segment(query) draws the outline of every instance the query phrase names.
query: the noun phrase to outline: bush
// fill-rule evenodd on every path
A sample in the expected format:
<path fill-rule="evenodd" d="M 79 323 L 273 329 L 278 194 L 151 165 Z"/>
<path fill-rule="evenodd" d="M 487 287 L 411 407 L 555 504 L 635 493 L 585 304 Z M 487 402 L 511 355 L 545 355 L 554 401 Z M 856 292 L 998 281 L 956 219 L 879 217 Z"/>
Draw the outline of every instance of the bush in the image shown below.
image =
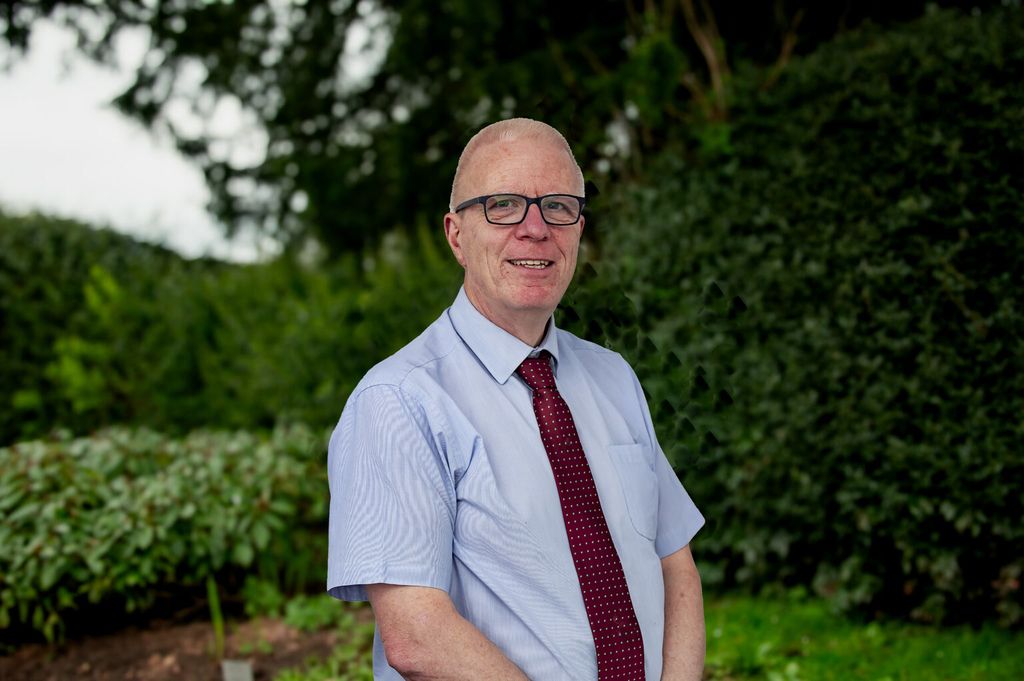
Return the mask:
<path fill-rule="evenodd" d="M 196 432 L 178 441 L 145 429 L 110 429 L 86 438 L 26 442 L 0 450 L 0 546 L 0 627 L 31 627 L 51 640 L 60 636 L 64 619 L 73 611 L 99 604 L 131 611 L 149 606 L 159 585 L 179 587 L 200 584 L 208 576 L 243 572 L 293 588 L 322 583 L 328 495 L 324 467 L 326 434 L 294 426 L 261 438 L 245 432 Z"/>
<path fill-rule="evenodd" d="M 0 411 L 0 444 L 33 437 L 56 425 L 83 434 L 109 424 L 131 422 L 179 435 L 197 427 L 270 428 L 283 423 L 308 423 L 326 427 L 336 421 L 348 394 L 368 367 L 408 342 L 449 304 L 458 286 L 458 268 L 440 239 L 421 229 L 418 239 L 392 234 L 378 251 L 326 265 L 304 265 L 285 257 L 269 264 L 245 265 L 187 261 L 101 230 L 88 230 L 76 224 L 31 217 L 0 220 L 0 236 L 9 248 L 0 256 L 1 310 L 9 321 L 0 337 L 1 373 L 13 408 Z"/>
<path fill-rule="evenodd" d="M 51 367 L 57 359 L 56 339 L 91 322 L 83 312 L 90 294 L 101 294 L 105 279 L 112 275 L 127 286 L 132 295 L 145 298 L 150 287 L 174 269 L 188 266 L 179 256 L 163 248 L 148 245 L 108 230 L 92 228 L 77 222 L 36 215 L 16 217 L 0 213 L 0 383 L 4 388 L 0 410 L 0 444 L 40 436 L 55 424 L 85 427 L 76 411 L 93 401 L 99 384 L 94 372 L 75 372 L 75 367 L 62 367 L 63 376 L 55 376 Z M 108 421 L 128 416 L 115 399 L 101 406 Z M 217 267 L 207 260 L 191 263 L 193 269 Z M 95 346 L 73 348 L 84 355 L 96 350 Z M 73 395 L 70 399 L 63 396 L 69 388 Z"/>
<path fill-rule="evenodd" d="M 648 181 L 618 191 L 603 225 L 605 254 L 581 280 L 571 298 L 567 322 L 593 338 L 603 338 L 633 359 L 650 398 L 659 432 L 710 522 L 694 547 L 709 585 L 812 584 L 840 606 L 946 622 L 998 617 L 1005 623 L 1021 622 L 1024 455 L 1020 415 L 1024 410 L 1024 355 L 1020 272 L 1024 271 L 1024 199 L 1017 176 L 1024 165 L 1024 11 L 1014 8 L 975 17 L 940 11 L 897 31 L 850 34 L 789 67 L 773 90 L 741 87 L 725 144 L 696 157 L 667 154 L 651 166 Z"/>

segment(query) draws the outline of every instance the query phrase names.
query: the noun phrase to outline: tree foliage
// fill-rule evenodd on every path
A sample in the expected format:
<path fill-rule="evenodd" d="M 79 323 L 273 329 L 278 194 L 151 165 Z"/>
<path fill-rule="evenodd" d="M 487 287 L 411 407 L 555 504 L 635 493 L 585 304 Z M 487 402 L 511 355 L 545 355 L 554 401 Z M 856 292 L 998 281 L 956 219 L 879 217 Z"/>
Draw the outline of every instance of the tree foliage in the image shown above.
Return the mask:
<path fill-rule="evenodd" d="M 612 0 L 589 2 L 510 2 L 351 0 L 324 2 L 265 0 L 152 2 L 131 0 L 91 3 L 13 0 L 0 9 L 0 36 L 22 48 L 39 18 L 53 17 L 78 31 L 81 49 L 100 60 L 115 60 L 115 38 L 125 30 L 145 28 L 150 45 L 132 84 L 116 101 L 123 111 L 151 126 L 162 126 L 202 168 L 213 194 L 212 209 L 233 230 L 249 227 L 270 231 L 291 244 L 313 234 L 335 254 L 377 242 L 384 233 L 444 213 L 457 154 L 472 133 L 494 119 L 516 115 L 540 118 L 562 129 L 575 146 L 586 171 L 599 182 L 640 170 L 644 157 L 701 120 L 724 118 L 731 98 L 729 63 L 775 65 L 774 78 L 792 54 L 806 51 L 863 20 L 893 21 L 919 15 L 925 2 L 844 4 L 782 0 L 772 3 Z M 266 135 L 265 155 L 238 154 L 209 121 L 224 100 L 239 103 Z M 193 106 L 200 122 L 186 125 L 172 112 Z M 376 56 L 380 67 L 356 78 L 357 64 Z"/>

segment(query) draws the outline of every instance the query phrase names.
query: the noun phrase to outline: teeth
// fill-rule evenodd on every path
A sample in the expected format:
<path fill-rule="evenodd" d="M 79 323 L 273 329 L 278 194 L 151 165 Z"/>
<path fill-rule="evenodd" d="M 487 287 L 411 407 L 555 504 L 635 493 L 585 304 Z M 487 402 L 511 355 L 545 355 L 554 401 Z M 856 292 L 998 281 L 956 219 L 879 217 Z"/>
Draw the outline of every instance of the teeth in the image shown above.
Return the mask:
<path fill-rule="evenodd" d="M 511 260 L 512 264 L 519 266 L 522 266 L 530 268 L 543 268 L 547 266 L 550 261 L 544 260 Z"/>

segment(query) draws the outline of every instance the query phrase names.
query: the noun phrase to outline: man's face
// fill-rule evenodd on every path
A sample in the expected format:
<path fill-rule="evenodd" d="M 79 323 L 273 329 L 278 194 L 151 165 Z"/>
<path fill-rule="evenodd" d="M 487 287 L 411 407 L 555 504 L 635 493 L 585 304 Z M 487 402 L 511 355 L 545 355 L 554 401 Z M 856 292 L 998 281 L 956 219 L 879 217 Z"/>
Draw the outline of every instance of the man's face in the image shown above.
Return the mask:
<path fill-rule="evenodd" d="M 566 291 L 575 270 L 579 242 L 584 223 L 582 215 L 576 225 L 552 226 L 544 222 L 537 204 L 530 206 L 525 220 L 517 225 L 496 225 L 486 222 L 482 205 L 472 206 L 459 212 L 447 214 L 445 220 L 446 235 L 456 257 L 465 270 L 465 290 L 470 299 L 483 314 L 502 328 L 508 329 L 550 316 Z M 526 139 L 510 142 L 496 142 L 478 149 L 472 156 L 457 197 L 458 202 L 483 195 L 511 193 L 532 197 L 550 194 L 582 194 L 576 167 L 564 149 L 547 140 Z M 522 261 L 543 261 L 544 267 L 529 266 Z"/>

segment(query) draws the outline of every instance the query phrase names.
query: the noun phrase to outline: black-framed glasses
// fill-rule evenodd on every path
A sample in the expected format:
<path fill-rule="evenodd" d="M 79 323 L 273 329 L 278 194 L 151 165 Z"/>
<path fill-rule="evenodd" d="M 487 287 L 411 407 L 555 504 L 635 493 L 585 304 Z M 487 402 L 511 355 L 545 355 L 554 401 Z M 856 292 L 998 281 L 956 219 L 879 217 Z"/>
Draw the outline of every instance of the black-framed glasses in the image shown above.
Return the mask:
<path fill-rule="evenodd" d="M 544 220 L 547 224 L 557 226 L 566 226 L 578 223 L 586 198 L 567 194 L 550 194 L 532 198 L 516 194 L 493 194 L 474 198 L 463 202 L 456 207 L 455 213 L 477 204 L 483 205 L 485 218 L 489 223 L 499 225 L 513 225 L 521 223 L 525 218 L 531 204 L 537 204 Z"/>

